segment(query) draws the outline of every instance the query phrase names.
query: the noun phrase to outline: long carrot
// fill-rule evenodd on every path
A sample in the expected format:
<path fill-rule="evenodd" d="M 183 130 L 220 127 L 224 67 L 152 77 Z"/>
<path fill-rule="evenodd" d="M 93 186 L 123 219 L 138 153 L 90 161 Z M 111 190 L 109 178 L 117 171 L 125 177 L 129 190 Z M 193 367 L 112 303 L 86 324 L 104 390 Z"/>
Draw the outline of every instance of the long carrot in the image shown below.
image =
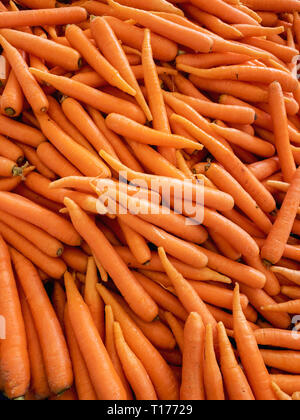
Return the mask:
<path fill-rule="evenodd" d="M 2 113 L 10 117 L 15 117 L 19 116 L 23 109 L 24 101 L 23 92 L 13 70 L 11 70 L 10 74 L 2 95 L 0 103 Z"/>
<path fill-rule="evenodd" d="M 97 397 L 110 400 L 113 399 L 122 400 L 126 400 L 126 392 L 114 368 L 99 334 L 93 322 L 91 315 L 80 294 L 71 275 L 66 272 L 65 279 L 65 283 L 67 296 L 69 317 L 82 355 L 85 361 L 93 385 L 96 393 Z M 97 365 L 99 368 L 95 368 Z"/>
<path fill-rule="evenodd" d="M 214 400 L 220 401 L 225 400 L 224 389 L 223 381 L 219 366 L 217 361 L 214 346 L 213 331 L 211 325 L 207 325 L 206 328 L 205 342 L 204 355 L 204 366 L 203 370 L 204 378 L 204 383 L 207 400 L 216 401 Z"/>
<path fill-rule="evenodd" d="M 96 108 L 105 113 L 118 112 L 134 119 L 139 122 L 144 123 L 145 119 L 141 110 L 134 104 L 119 98 L 117 98 L 102 92 L 63 76 L 58 76 L 32 68 L 29 71 L 38 79 L 47 83 L 59 90 L 64 94 Z"/>
<path fill-rule="evenodd" d="M 63 46 L 52 41 L 42 37 L 19 31 L 10 29 L 0 29 L 0 34 L 12 45 L 17 48 L 27 52 L 45 60 L 50 63 L 61 67 L 67 70 L 74 71 L 81 67 L 82 60 L 79 53 L 75 50 L 71 48 Z"/>
<path fill-rule="evenodd" d="M 22 89 L 26 98 L 36 113 L 43 113 L 47 112 L 49 105 L 46 96 L 40 87 L 35 79 L 30 72 L 28 67 L 22 56 L 16 48 L 14 48 L 0 33 L 0 42 L 5 52 L 7 58 Z"/>
<path fill-rule="evenodd" d="M 298 351 L 284 350 L 275 350 L 261 349 L 260 352 L 263 359 L 266 365 L 273 368 L 286 372 L 294 374 L 300 374 L 300 360 Z"/>
<path fill-rule="evenodd" d="M 102 232 L 97 228 L 92 220 L 71 200 L 66 198 L 65 200 L 65 204 L 69 210 L 72 221 L 78 231 L 90 246 L 105 269 L 111 276 L 114 279 L 115 283 L 133 310 L 143 319 L 150 322 L 156 317 L 158 312 L 157 306 L 132 275 L 123 262 L 118 256 L 114 249 L 106 239 Z"/>
<path fill-rule="evenodd" d="M 135 92 L 135 98 L 142 109 L 148 121 L 152 121 L 152 115 L 147 104 L 140 88 L 132 71 L 127 58 L 116 37 L 113 31 L 107 22 L 102 17 L 98 17 L 92 21 L 91 26 L 92 33 L 96 43 L 107 59 L 119 72 L 123 78 L 131 87 Z"/>
<path fill-rule="evenodd" d="M 48 166 L 49 169 L 58 175 L 63 178 L 70 176 L 80 176 L 81 174 L 71 163 L 64 158 L 64 156 L 59 153 L 49 142 L 44 142 L 39 145 L 36 152 L 39 158 L 44 164 Z"/>
<path fill-rule="evenodd" d="M 14 267 L 30 308 L 38 334 L 42 350 L 49 386 L 53 393 L 58 394 L 70 388 L 72 384 L 73 378 L 72 370 L 67 347 L 65 341 L 59 322 L 38 274 L 31 262 L 18 252 L 11 248 L 10 251 Z"/>
<path fill-rule="evenodd" d="M 66 334 L 68 344 L 70 352 L 74 374 L 74 378 L 78 395 L 79 400 L 84 400 L 91 401 L 98 400 L 93 386 L 91 382 L 90 376 L 85 362 L 83 358 L 71 323 L 67 304 L 64 313 L 64 323 Z"/>
<path fill-rule="evenodd" d="M 240 304 L 240 297 L 239 286 L 237 283 L 235 290 L 234 301 L 233 306 L 234 328 L 235 337 L 240 356 L 247 376 L 257 400 L 274 400 L 274 395 L 270 386 L 270 377 L 258 348 L 254 335 L 247 323 Z"/>
<path fill-rule="evenodd" d="M 148 340 L 120 305 L 113 294 L 101 285 L 97 285 L 98 291 L 107 305 L 111 305 L 116 321 L 120 323 L 126 341 L 132 350 L 141 361 L 146 369 L 155 387 L 158 397 L 161 399 L 177 400 L 179 396 L 178 383 L 171 369 L 153 345 Z"/>
<path fill-rule="evenodd" d="M 253 393 L 243 371 L 237 361 L 230 342 L 227 335 L 224 325 L 220 322 L 218 325 L 218 340 L 220 352 L 220 357 L 221 369 L 224 380 L 225 385 L 230 399 L 235 401 L 240 400 L 248 400 L 252 401 L 255 400 Z"/>
<path fill-rule="evenodd" d="M 36 147 L 45 140 L 44 135 L 38 130 L 32 127 L 6 117 L 0 114 L 0 130 L 1 134 L 5 135 L 13 139 L 15 139 L 23 143 L 31 146 Z"/>
<path fill-rule="evenodd" d="M 300 303 L 300 299 L 296 299 L 298 300 L 292 300 L 287 302 L 271 305 L 266 306 L 262 307 L 262 310 L 266 311 L 279 312 L 286 312 L 292 314 L 297 314 L 299 313 Z"/>
<path fill-rule="evenodd" d="M 119 356 L 126 376 L 135 394 L 137 400 L 156 400 L 157 398 L 155 390 L 147 372 L 141 362 L 132 351 L 126 342 L 121 328 L 119 323 L 115 322 L 114 325 L 115 342 L 117 350 Z"/>
<path fill-rule="evenodd" d="M 285 246 L 286 245 L 294 223 L 299 205 L 300 205 L 300 169 L 298 169 L 291 180 L 291 185 L 285 197 L 283 204 L 265 243 L 262 248 L 261 254 L 263 258 L 272 263 L 275 264 L 280 260 L 283 255 Z"/>
<path fill-rule="evenodd" d="M 289 331 L 277 329 L 260 329 L 254 332 L 258 345 L 277 347 L 285 348 L 292 350 L 299 350 L 300 346 L 300 334 L 294 331 Z"/>
<path fill-rule="evenodd" d="M 64 330 L 64 315 L 66 303 L 66 295 L 64 290 L 62 286 L 59 281 L 55 281 L 52 294 L 51 299 L 55 312 L 63 330 Z"/>
<path fill-rule="evenodd" d="M 31 383 L 31 388 L 35 396 L 39 400 L 43 400 L 48 399 L 51 393 L 48 384 L 48 380 L 45 369 L 42 352 L 37 332 L 31 312 L 23 291 L 20 287 L 19 291 L 20 299 L 24 321 L 27 339 L 28 352 L 30 361 Z"/>
<path fill-rule="evenodd" d="M 6 328 L 6 339 L 1 341 L 1 356 L 0 371 L 3 379 L 5 394 L 12 399 L 23 398 L 29 386 L 30 378 L 30 373 L 29 358 L 27 350 L 27 343 L 24 322 L 22 315 L 20 302 L 12 267 L 9 252 L 6 244 L 1 235 L 0 240 L 1 264 L 1 275 L 2 291 L 0 301 L 1 316 L 4 317 Z"/>

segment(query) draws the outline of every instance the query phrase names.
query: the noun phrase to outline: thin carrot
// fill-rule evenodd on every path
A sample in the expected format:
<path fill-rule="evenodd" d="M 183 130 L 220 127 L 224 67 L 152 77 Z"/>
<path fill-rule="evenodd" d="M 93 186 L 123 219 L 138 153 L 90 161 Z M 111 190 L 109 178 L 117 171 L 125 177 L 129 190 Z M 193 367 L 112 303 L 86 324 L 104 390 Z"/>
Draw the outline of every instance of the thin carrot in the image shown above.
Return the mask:
<path fill-rule="evenodd" d="M 64 94 L 96 108 L 105 113 L 115 112 L 119 112 L 144 124 L 145 119 L 141 110 L 134 104 L 112 96 L 102 92 L 63 76 L 58 76 L 32 68 L 29 71 L 38 79 L 47 83 L 59 90 Z"/>
<path fill-rule="evenodd" d="M 11 29 L 0 29 L 0 34 L 12 45 L 16 48 L 27 52 L 45 60 L 50 63 L 61 67 L 67 70 L 74 71 L 81 67 L 82 60 L 79 53 L 74 49 L 58 44 L 55 42 L 42 37 Z"/>
<path fill-rule="evenodd" d="M 67 296 L 69 317 L 82 355 L 84 359 L 93 385 L 98 398 L 123 400 L 126 400 L 126 393 L 121 381 L 118 376 L 114 368 L 99 334 L 93 322 L 91 315 L 80 294 L 71 275 L 66 272 L 65 279 L 65 283 Z"/>
<path fill-rule="evenodd" d="M 271 269 L 272 272 L 279 274 L 283 276 L 287 279 L 298 285 L 300 285 L 300 275 L 299 270 L 293 270 L 283 267 L 276 266 L 272 266 Z"/>
<path fill-rule="evenodd" d="M 1 235 L 0 240 L 1 264 L 1 294 L 0 301 L 1 315 L 5 318 L 6 326 L 6 339 L 1 341 L 1 360 L 0 369 L 6 395 L 12 399 L 23 398 L 29 386 L 30 378 L 30 373 L 29 358 L 27 350 L 27 343 L 24 322 L 22 315 L 20 302 L 12 267 L 9 252 L 6 244 Z"/>
<path fill-rule="evenodd" d="M 64 323 L 66 334 L 68 344 L 70 352 L 74 374 L 74 378 L 79 400 L 84 400 L 91 401 L 98 400 L 93 386 L 91 382 L 90 376 L 85 362 L 78 345 L 76 337 L 71 323 L 67 304 L 64 313 Z"/>
<path fill-rule="evenodd" d="M 157 316 L 157 306 L 132 275 L 103 234 L 95 225 L 93 221 L 71 200 L 66 198 L 65 204 L 69 210 L 72 221 L 82 236 L 90 246 L 105 269 L 111 276 L 114 279 L 115 283 L 133 310 L 143 319 L 150 322 Z"/>
<path fill-rule="evenodd" d="M 298 300 L 293 300 L 286 302 L 262 307 L 262 310 L 266 311 L 279 312 L 286 312 L 290 314 L 297 314 L 299 313 L 300 305 L 300 299 L 296 299 Z"/>
<path fill-rule="evenodd" d="M 135 96 L 136 93 L 134 89 L 129 85 L 125 81 L 120 75 L 118 71 L 108 62 L 94 46 L 84 34 L 82 30 L 78 26 L 74 25 L 68 25 L 65 34 L 67 39 L 74 48 L 79 51 L 92 68 L 110 84 L 117 87 L 131 95 Z"/>
<path fill-rule="evenodd" d="M 93 257 L 88 258 L 88 264 L 87 266 L 85 288 L 84 297 L 85 302 L 89 308 L 96 327 L 99 332 L 102 339 L 104 339 L 104 307 L 103 302 L 98 294 L 96 289 L 96 285 L 98 282 L 98 278 L 96 265 Z"/>
<path fill-rule="evenodd" d="M 235 290 L 234 301 L 233 306 L 234 328 L 235 337 L 240 357 L 244 367 L 247 377 L 255 395 L 258 400 L 274 400 L 274 395 L 270 386 L 270 377 L 258 348 L 253 332 L 249 327 L 247 323 L 240 304 L 240 297 L 239 286 L 237 283 Z"/>
<path fill-rule="evenodd" d="M 97 45 L 100 49 L 106 58 L 119 72 L 123 78 L 131 87 L 135 92 L 135 98 L 143 111 L 148 121 L 152 121 L 152 115 L 147 104 L 140 88 L 132 71 L 127 58 L 116 37 L 113 31 L 107 22 L 107 21 L 100 17 L 97 17 L 92 21 L 91 26 L 92 33 Z"/>
<path fill-rule="evenodd" d="M 31 312 L 30 308 L 24 294 L 20 287 L 19 293 L 26 333 L 27 339 L 28 353 L 30 362 L 31 384 L 31 388 L 35 396 L 39 400 L 44 400 L 50 397 L 51 392 L 49 388 L 47 375 L 45 369 L 43 358 L 42 351 L 37 332 Z"/>
<path fill-rule="evenodd" d="M 278 369 L 282 371 L 294 374 L 300 374 L 300 359 L 298 351 L 284 350 L 275 350 L 261 349 L 260 352 L 263 359 L 266 365 L 273 368 Z"/>
<path fill-rule="evenodd" d="M 273 381 L 285 392 L 290 395 L 291 395 L 296 392 L 299 388 L 299 384 L 300 376 L 298 375 L 278 374 L 272 374 L 271 377 L 272 381 Z"/>
<path fill-rule="evenodd" d="M 294 331 L 290 331 L 275 329 L 269 328 L 271 329 L 260 329 L 254 332 L 256 340 L 259 345 L 267 346 L 278 347 L 294 350 L 300 350 L 300 334 Z"/>
<path fill-rule="evenodd" d="M 36 168 L 37 172 L 49 179 L 52 180 L 56 179 L 56 175 L 52 170 L 48 168 L 47 164 L 44 164 L 39 158 L 35 149 L 30 146 L 21 144 L 22 143 L 17 143 L 19 147 L 23 150 L 25 157 L 30 164 Z"/>
<path fill-rule="evenodd" d="M 123 331 L 125 339 L 132 350 L 141 361 L 146 369 L 155 387 L 157 394 L 160 399 L 165 399 L 174 400 L 178 399 L 179 393 L 177 381 L 171 369 L 156 349 L 146 338 L 141 331 L 131 319 L 120 305 L 113 294 L 99 284 L 97 288 L 105 303 L 111 305 L 117 322 L 119 322 Z"/>
<path fill-rule="evenodd" d="M 42 350 L 49 386 L 53 393 L 58 394 L 70 388 L 73 380 L 72 370 L 67 347 L 65 341 L 59 322 L 38 274 L 31 262 L 18 252 L 11 248 L 10 251 L 14 267 L 30 308 L 38 334 Z"/>
<path fill-rule="evenodd" d="M 275 140 L 276 147 L 277 151 L 279 157 L 284 179 L 287 182 L 291 182 L 295 172 L 296 167 L 290 146 L 290 143 L 287 125 L 287 120 L 286 113 L 283 101 L 283 96 L 282 90 L 279 83 L 275 82 L 270 85 L 269 90 L 269 98 L 270 112 L 272 117 Z"/>
<path fill-rule="evenodd" d="M 121 328 L 119 323 L 115 322 L 114 325 L 115 342 L 118 354 L 120 359 L 126 376 L 135 394 L 137 400 L 156 400 L 157 398 L 155 390 L 147 372 L 141 362 L 130 348 L 126 342 Z"/>
<path fill-rule="evenodd" d="M 274 392 L 278 400 L 285 401 L 292 401 L 292 398 L 281 390 L 279 386 L 274 382 L 272 382 L 271 385 Z"/>
<path fill-rule="evenodd" d="M 203 366 L 204 384 L 205 392 L 207 400 L 214 401 L 220 401 L 225 400 L 224 389 L 223 381 L 222 376 L 216 357 L 214 346 L 213 330 L 211 325 L 207 325 L 206 328 L 205 342 L 204 355 L 204 368 Z"/>
<path fill-rule="evenodd" d="M 36 113 L 43 113 L 47 112 L 49 104 L 45 95 L 35 79 L 30 72 L 28 67 L 22 56 L 17 49 L 12 46 L 1 34 L 0 37 L 0 42 L 2 46 L 8 60 L 21 87 L 23 91 L 26 98 Z"/>
<path fill-rule="evenodd" d="M 56 314 L 62 328 L 64 331 L 64 315 L 66 303 L 66 297 L 65 292 L 62 286 L 59 281 L 55 281 L 51 298 L 52 303 Z"/>
<path fill-rule="evenodd" d="M 243 371 L 237 361 L 230 342 L 227 335 L 224 325 L 220 322 L 218 325 L 218 340 L 220 352 L 220 357 L 221 369 L 224 380 L 224 383 L 230 399 L 235 401 L 242 400 L 248 400 L 252 401 L 255 400 L 253 393 Z"/>

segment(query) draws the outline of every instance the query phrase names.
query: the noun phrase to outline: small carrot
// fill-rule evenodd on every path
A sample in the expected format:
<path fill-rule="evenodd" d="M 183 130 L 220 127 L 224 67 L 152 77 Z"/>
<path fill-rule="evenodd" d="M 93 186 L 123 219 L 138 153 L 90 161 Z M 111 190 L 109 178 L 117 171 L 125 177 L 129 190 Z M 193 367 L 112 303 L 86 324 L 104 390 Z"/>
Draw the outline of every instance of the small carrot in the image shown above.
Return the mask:
<path fill-rule="evenodd" d="M 119 223 L 122 230 L 126 239 L 128 245 L 138 262 L 143 265 L 148 263 L 151 258 L 151 253 L 147 243 L 145 240 L 140 234 L 129 227 L 123 222 L 120 219 Z"/>
<path fill-rule="evenodd" d="M 15 399 L 24 397 L 29 386 L 30 380 L 30 369 L 26 335 L 19 297 L 14 276 L 12 269 L 10 255 L 6 244 L 0 235 L 1 269 L 1 286 L 0 309 L 2 317 L 4 317 L 6 324 L 6 339 L 1 341 L 1 357 L 0 370 L 6 395 L 11 399 Z"/>
<path fill-rule="evenodd" d="M 41 143 L 45 141 L 44 135 L 38 130 L 32 127 L 6 117 L 0 114 L 0 132 L 4 135 L 28 145 L 36 147 Z"/>
<path fill-rule="evenodd" d="M 292 401 L 292 398 L 281 390 L 279 386 L 274 382 L 272 382 L 271 385 L 274 392 L 278 400 L 285 401 Z"/>
<path fill-rule="evenodd" d="M 176 341 L 177 345 L 182 353 L 183 353 L 184 347 L 184 331 L 183 326 L 177 318 L 171 313 L 166 311 L 164 314 L 165 320 L 170 328 Z"/>
<path fill-rule="evenodd" d="M 242 400 L 248 400 L 252 401 L 255 400 L 254 396 L 251 389 L 246 377 L 243 371 L 237 361 L 233 350 L 230 342 L 227 335 L 225 328 L 221 321 L 218 325 L 218 340 L 220 352 L 220 357 L 221 371 L 224 379 L 224 383 L 230 399 L 235 401 Z"/>
<path fill-rule="evenodd" d="M 11 248 L 10 251 L 14 267 L 30 308 L 38 334 L 42 350 L 49 386 L 53 393 L 58 394 L 70 388 L 73 380 L 72 369 L 67 347 L 65 341 L 59 322 L 38 274 L 31 262 L 18 252 Z"/>
<path fill-rule="evenodd" d="M 23 150 L 25 157 L 30 164 L 36 168 L 37 172 L 38 172 L 42 175 L 51 180 L 54 180 L 56 177 L 55 173 L 50 169 L 48 168 L 47 164 L 44 164 L 39 158 L 37 154 L 35 149 L 30 146 L 21 144 L 22 143 L 18 143 L 19 147 Z"/>
<path fill-rule="evenodd" d="M 210 324 L 206 326 L 205 344 L 204 353 L 204 365 L 203 369 L 205 393 L 208 400 L 213 401 L 220 401 L 225 400 L 224 389 L 223 381 L 219 366 L 217 361 L 214 347 L 214 343 L 212 326 Z"/>
<path fill-rule="evenodd" d="M 237 345 L 242 362 L 250 384 L 257 399 L 264 400 L 274 400 L 274 396 L 270 386 L 270 377 L 258 348 L 254 335 L 247 323 L 240 304 L 240 297 L 239 286 L 237 283 L 235 291 L 233 306 L 234 328 L 234 332 Z"/>
<path fill-rule="evenodd" d="M 299 270 L 293 270 L 283 267 L 276 266 L 272 266 L 270 270 L 276 274 L 279 274 L 286 278 L 287 279 L 298 285 L 300 285 L 300 275 Z"/>
<path fill-rule="evenodd" d="M 299 383 L 300 377 L 299 375 L 279 374 L 272 374 L 271 377 L 272 381 L 273 381 L 285 392 L 290 395 L 291 395 L 296 392 L 299 388 Z"/>
<path fill-rule="evenodd" d="M 11 70 L 10 74 L 2 95 L 0 103 L 2 113 L 10 117 L 16 117 L 20 115 L 23 109 L 24 101 L 23 93 L 19 83 L 15 75 L 13 70 Z"/>
<path fill-rule="evenodd" d="M 121 328 L 119 323 L 115 322 L 114 325 L 115 345 L 124 370 L 126 376 L 135 394 L 137 400 L 156 400 L 157 398 L 155 390 L 147 372 L 141 362 L 130 348 L 126 342 Z"/>
<path fill-rule="evenodd" d="M 298 314 L 300 309 L 300 299 L 296 299 L 298 300 L 292 300 L 287 302 L 271 305 L 266 306 L 262 307 L 262 310 L 266 311 L 279 312 L 286 312 L 290 314 Z"/>
<path fill-rule="evenodd" d="M 49 104 L 45 95 L 35 79 L 30 72 L 28 67 L 21 54 L 0 34 L 0 42 L 5 52 L 7 58 L 22 89 L 26 98 L 36 113 L 43 113 L 47 112 Z"/>
<path fill-rule="evenodd" d="M 88 258 L 88 257 L 84 252 L 79 249 L 81 248 L 67 247 L 66 245 L 62 258 L 64 262 L 65 262 L 67 266 L 76 271 L 85 274 L 87 270 Z"/>
<path fill-rule="evenodd" d="M 15 143 L 0 135 L 0 155 L 15 162 L 19 165 L 23 164 L 24 162 L 24 154 L 22 150 Z"/>
<path fill-rule="evenodd" d="M 66 303 L 66 297 L 65 292 L 59 281 L 55 281 L 52 294 L 51 299 L 55 312 L 63 330 L 64 330 L 64 315 Z"/>

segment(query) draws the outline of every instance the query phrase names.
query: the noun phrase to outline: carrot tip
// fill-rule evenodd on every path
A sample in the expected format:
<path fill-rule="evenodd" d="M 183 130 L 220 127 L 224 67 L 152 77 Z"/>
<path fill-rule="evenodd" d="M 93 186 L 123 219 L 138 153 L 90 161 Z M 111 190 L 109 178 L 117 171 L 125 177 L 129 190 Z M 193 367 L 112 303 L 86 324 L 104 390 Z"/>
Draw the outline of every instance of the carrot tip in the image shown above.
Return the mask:
<path fill-rule="evenodd" d="M 9 107 L 7 108 L 5 108 L 5 113 L 9 116 L 13 116 L 17 113 L 16 112 L 13 108 Z"/>

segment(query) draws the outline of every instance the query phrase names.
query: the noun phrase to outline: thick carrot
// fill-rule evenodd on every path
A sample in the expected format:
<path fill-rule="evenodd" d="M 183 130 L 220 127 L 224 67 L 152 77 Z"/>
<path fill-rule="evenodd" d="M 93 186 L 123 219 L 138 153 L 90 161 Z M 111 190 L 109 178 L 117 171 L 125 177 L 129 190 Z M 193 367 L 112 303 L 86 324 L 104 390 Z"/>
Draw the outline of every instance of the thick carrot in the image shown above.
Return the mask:
<path fill-rule="evenodd" d="M 17 79 L 13 70 L 11 70 L 8 80 L 6 84 L 0 101 L 1 111 L 4 115 L 11 117 L 16 117 L 20 115 L 23 109 L 24 101 L 23 93 L 20 85 Z"/>
<path fill-rule="evenodd" d="M 6 244 L 1 235 L 0 240 L 1 264 L 1 289 L 0 306 L 1 316 L 4 317 L 6 325 L 6 339 L 1 341 L 1 357 L 0 370 L 6 395 L 11 399 L 15 399 L 24 397 L 30 382 L 30 368 L 25 328 L 21 310 L 21 306 L 14 276 L 12 269 L 9 252 Z"/>
<path fill-rule="evenodd" d="M 53 145 L 55 147 L 82 173 L 87 176 L 100 176 L 109 177 L 110 172 L 106 165 L 100 159 L 95 156 L 88 150 L 87 150 L 82 146 L 77 143 L 70 137 L 52 120 L 46 115 L 38 117 L 43 132 Z"/>
<path fill-rule="evenodd" d="M 271 195 L 237 157 L 221 143 L 221 142 L 209 135 L 185 118 L 178 115 L 173 115 L 172 118 L 182 124 L 188 131 L 191 134 L 197 139 L 204 144 L 204 145 L 225 168 L 245 189 L 256 201 L 262 210 L 269 212 L 273 211 L 275 207 L 275 200 Z"/>
<path fill-rule="evenodd" d="M 80 350 L 70 319 L 68 308 L 67 304 L 64 313 L 64 323 L 66 334 L 68 344 L 70 352 L 74 374 L 74 378 L 79 400 L 84 400 L 91 401 L 98 400 L 93 386 L 91 382 L 90 376 L 85 362 Z"/>
<path fill-rule="evenodd" d="M 86 274 L 86 280 L 85 285 L 84 298 L 85 302 L 89 308 L 93 319 L 97 329 L 102 339 L 104 339 L 104 307 L 103 302 L 98 294 L 96 289 L 96 285 L 98 282 L 97 268 L 93 257 L 89 257 L 88 262 Z"/>
<path fill-rule="evenodd" d="M 0 22 L 0 28 L 17 27 L 24 26 L 53 25 L 62 25 L 66 24 L 82 22 L 86 20 L 87 16 L 86 10 L 80 7 L 74 7 L 70 8 L 49 9 L 33 10 L 26 10 L 11 12 L 5 12 L 1 13 Z"/>
<path fill-rule="evenodd" d="M 144 37 L 144 29 L 129 24 L 112 16 L 105 16 L 104 18 L 109 24 L 116 35 L 124 44 L 130 46 L 139 50 L 142 50 L 142 46 Z M 157 34 L 151 31 L 151 43 L 153 54 L 154 59 L 160 60 L 165 62 L 169 62 L 174 60 L 178 52 L 178 48 L 176 44 L 168 39 Z"/>
<path fill-rule="evenodd" d="M 115 345 L 124 370 L 126 376 L 135 394 L 136 400 L 156 400 L 157 398 L 156 393 L 154 387 L 146 370 L 141 362 L 130 348 L 126 342 L 121 328 L 119 323 L 115 322 L 114 325 Z"/>
<path fill-rule="evenodd" d="M 41 58 L 54 65 L 56 65 L 70 71 L 74 71 L 80 68 L 82 64 L 82 60 L 79 53 L 74 49 L 58 44 L 55 42 L 42 37 L 11 29 L 0 29 L 0 34 L 12 45 L 16 48 L 20 49 Z"/>
<path fill-rule="evenodd" d="M 280 169 L 278 156 L 273 158 L 262 160 L 249 165 L 249 168 L 256 177 L 261 181 L 269 177 L 275 173 Z"/>
<path fill-rule="evenodd" d="M 38 157 L 44 164 L 48 166 L 48 168 L 56 174 L 63 178 L 71 176 L 81 176 L 80 172 L 55 149 L 51 144 L 47 142 L 42 142 L 38 147 L 36 152 Z"/>
<path fill-rule="evenodd" d="M 220 322 L 218 325 L 218 339 L 220 355 L 220 361 L 222 374 L 224 379 L 224 383 L 226 387 L 227 392 L 229 396 L 230 400 L 236 401 L 241 400 L 248 400 L 252 401 L 255 400 L 253 393 L 243 371 L 237 361 L 233 350 L 230 342 L 227 335 L 224 325 Z"/>
<path fill-rule="evenodd" d="M 97 45 L 107 59 L 119 72 L 122 77 L 130 86 L 135 92 L 135 98 L 143 111 L 148 121 L 152 121 L 152 115 L 150 110 L 129 64 L 128 60 L 113 31 L 107 22 L 107 21 L 100 17 L 98 17 L 91 22 L 91 30 Z"/>
<path fill-rule="evenodd" d="M 20 299 L 25 327 L 27 339 L 28 353 L 30 362 L 31 384 L 31 388 L 34 394 L 36 399 L 40 400 L 44 400 L 50 397 L 51 392 L 49 388 L 47 375 L 45 369 L 43 358 L 42 351 L 37 332 L 31 312 L 27 301 L 25 297 L 24 293 L 20 287 L 19 291 Z"/>
<path fill-rule="evenodd" d="M 66 220 L 52 212 L 38 205 L 31 201 L 16 194 L 0 192 L 0 209 L 16 217 L 18 217 L 48 232 L 52 236 L 65 243 L 72 246 L 77 246 L 81 244 L 81 239 L 69 221 Z"/>
<path fill-rule="evenodd" d="M 0 132 L 4 135 L 28 145 L 36 147 L 41 143 L 45 141 L 44 135 L 38 130 L 32 127 L 6 117 L 0 114 Z"/>
<path fill-rule="evenodd" d="M 278 82 L 275 82 L 270 85 L 269 90 L 269 101 L 271 117 L 272 117 L 275 140 L 276 147 L 280 162 L 283 174 L 284 180 L 290 183 L 295 173 L 296 167 L 293 155 L 290 147 L 290 143 L 288 129 L 287 124 L 288 124 L 285 107 L 283 101 L 283 95 L 282 90 Z"/>
<path fill-rule="evenodd" d="M 224 389 L 223 381 L 222 376 L 216 357 L 214 346 L 213 330 L 211 325 L 207 325 L 206 328 L 205 342 L 204 355 L 204 366 L 203 371 L 205 392 L 207 400 L 214 401 L 220 401 L 225 400 Z"/>
<path fill-rule="evenodd" d="M 285 197 L 283 204 L 272 228 L 265 243 L 264 244 L 261 253 L 262 257 L 273 264 L 275 264 L 280 260 L 282 256 L 293 226 L 300 203 L 300 169 L 298 169 L 291 180 L 291 185 Z"/>
<path fill-rule="evenodd" d="M 110 400 L 114 399 L 121 400 L 126 400 L 126 393 L 121 381 L 118 376 L 113 366 L 105 347 L 95 326 L 91 315 L 87 306 L 84 302 L 75 284 L 73 277 L 67 272 L 65 276 L 65 281 L 70 321 L 82 355 L 86 364 L 91 380 L 98 398 Z"/>
<path fill-rule="evenodd" d="M 40 206 L 52 211 L 53 212 L 58 212 L 61 210 L 62 206 L 45 198 L 40 196 L 40 195 L 35 193 L 29 189 L 23 184 L 25 183 L 21 183 L 15 190 L 15 193 L 23 197 L 28 199 L 34 203 L 39 205 Z"/>
<path fill-rule="evenodd" d="M 0 220 L 15 231 L 21 235 L 27 238 L 43 252 L 51 257 L 59 257 L 63 254 L 64 249 L 63 245 L 57 240 L 51 236 L 45 231 L 29 223 L 10 214 L 0 210 Z"/>
<path fill-rule="evenodd" d="M 271 329 L 260 329 L 254 332 L 256 340 L 259 345 L 267 346 L 278 347 L 284 348 L 292 350 L 300 350 L 300 334 L 294 331 L 290 331 L 275 329 L 269 328 Z"/>
<path fill-rule="evenodd" d="M 49 105 L 46 96 L 40 87 L 35 79 L 30 72 L 28 67 L 22 56 L 16 48 L 14 48 L 0 33 L 0 42 L 2 46 L 8 60 L 21 87 L 23 91 L 26 98 L 33 109 L 37 113 L 43 113 L 47 112 Z"/>
<path fill-rule="evenodd" d="M 143 123 L 145 122 L 145 118 L 141 110 L 134 104 L 119 98 L 117 98 L 85 85 L 63 76 L 58 76 L 32 68 L 30 70 L 32 74 L 40 80 L 50 84 L 52 86 L 59 90 L 64 94 L 96 108 L 105 113 L 119 112 L 139 122 Z"/>
<path fill-rule="evenodd" d="M 291 395 L 296 392 L 299 388 L 300 382 L 300 376 L 298 375 L 278 374 L 272 374 L 271 377 L 272 381 L 274 381 L 282 390 L 290 395 Z"/>
<path fill-rule="evenodd" d="M 116 321 L 120 323 L 126 341 L 132 350 L 141 361 L 146 369 L 153 383 L 158 396 L 161 399 L 174 400 L 178 399 L 179 395 L 178 384 L 174 374 L 163 358 L 155 348 L 148 340 L 120 305 L 113 294 L 101 285 L 99 284 L 97 288 L 100 294 L 107 305 L 111 305 Z"/>
<path fill-rule="evenodd" d="M 182 379 L 180 391 L 180 396 L 181 400 L 204 400 L 205 398 L 203 372 L 204 366 L 204 347 L 205 329 L 200 315 L 196 312 L 191 312 L 186 322 L 184 330 L 184 348 L 182 366 Z"/>
<path fill-rule="evenodd" d="M 74 225 L 78 231 L 90 246 L 103 266 L 113 279 L 116 285 L 120 290 L 126 300 L 134 311 L 143 319 L 150 322 L 157 316 L 158 310 L 155 303 L 140 285 L 131 273 L 100 230 L 96 227 L 94 222 L 71 200 L 66 198 L 65 203 L 70 213 L 71 218 Z"/>
<path fill-rule="evenodd" d="M 67 347 L 59 322 L 38 274 L 31 262 L 18 252 L 11 248 L 10 251 L 15 270 L 29 305 L 32 314 L 39 338 L 42 350 L 49 386 L 53 393 L 58 394 L 71 387 L 73 380 L 72 369 Z"/>
<path fill-rule="evenodd" d="M 274 395 L 270 386 L 270 377 L 258 348 L 255 337 L 252 330 L 248 326 L 245 316 L 243 313 L 240 302 L 240 297 L 239 286 L 237 283 L 235 290 L 233 306 L 234 328 L 234 333 L 240 357 L 248 379 L 256 398 L 259 400 L 274 400 Z"/>
<path fill-rule="evenodd" d="M 24 154 L 21 148 L 18 147 L 15 143 L 0 135 L 0 155 L 15 162 L 19 165 L 21 165 L 24 161 Z"/>
<path fill-rule="evenodd" d="M 273 350 L 264 349 L 260 350 L 262 358 L 267 366 L 286 372 L 294 374 L 300 374 L 300 356 L 298 351 L 284 350 Z"/>

